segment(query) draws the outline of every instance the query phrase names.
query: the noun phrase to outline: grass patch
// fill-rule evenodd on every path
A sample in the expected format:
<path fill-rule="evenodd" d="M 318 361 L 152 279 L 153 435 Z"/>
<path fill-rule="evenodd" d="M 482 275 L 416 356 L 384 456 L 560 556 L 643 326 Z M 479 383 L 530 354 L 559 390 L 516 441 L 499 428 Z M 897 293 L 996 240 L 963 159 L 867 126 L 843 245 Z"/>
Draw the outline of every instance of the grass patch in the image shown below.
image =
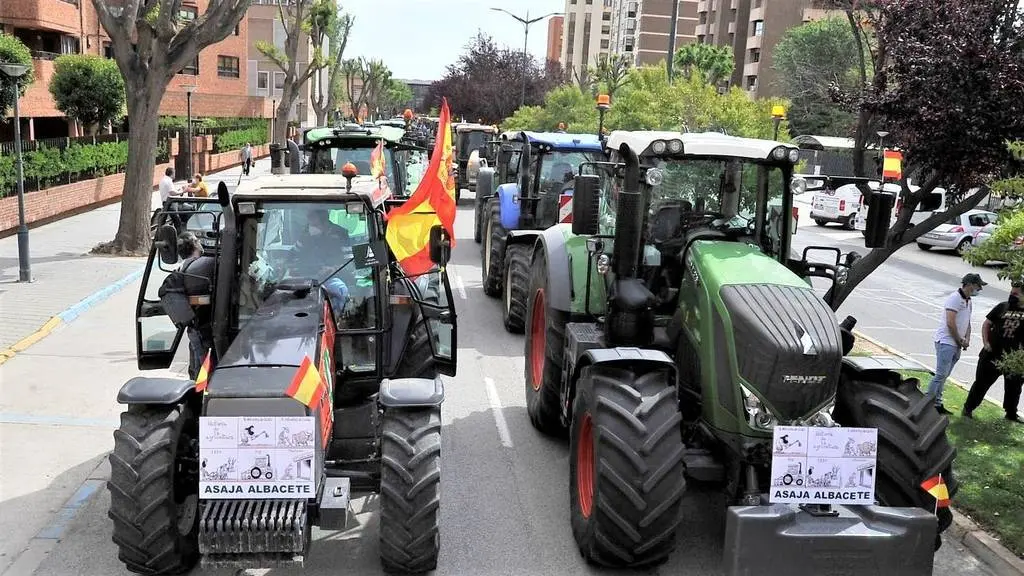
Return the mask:
<path fill-rule="evenodd" d="M 964 418 L 960 415 L 968 392 L 948 380 L 944 392 L 944 405 L 955 413 L 950 418 L 948 433 L 958 452 L 954 466 L 960 483 L 960 489 L 953 502 L 955 508 L 999 536 L 1002 542 L 1018 556 L 1024 556 L 1024 425 L 1006 421 L 1002 408 L 986 400 L 974 413 L 974 420 Z M 904 371 L 904 377 L 917 378 L 924 391 L 932 375 L 924 371 Z"/>

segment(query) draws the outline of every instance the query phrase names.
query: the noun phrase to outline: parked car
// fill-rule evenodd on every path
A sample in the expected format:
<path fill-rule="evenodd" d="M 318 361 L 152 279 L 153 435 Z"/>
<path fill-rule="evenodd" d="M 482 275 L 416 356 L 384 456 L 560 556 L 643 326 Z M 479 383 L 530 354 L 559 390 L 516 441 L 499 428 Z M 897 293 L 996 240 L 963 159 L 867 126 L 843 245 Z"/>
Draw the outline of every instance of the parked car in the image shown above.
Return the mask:
<path fill-rule="evenodd" d="M 985 226 L 976 232 L 972 240 L 972 246 L 978 246 L 987 239 L 991 237 L 998 225 L 995 223 L 990 223 Z"/>
<path fill-rule="evenodd" d="M 812 196 L 810 216 L 818 226 L 824 226 L 829 223 L 840 223 L 845 229 L 853 230 L 857 213 L 860 206 L 862 195 L 855 185 L 842 185 L 834 189 L 827 184 Z"/>
<path fill-rule="evenodd" d="M 931 192 L 929 201 L 921 201 L 911 218 L 911 223 L 915 225 L 925 220 L 935 212 L 940 212 L 946 210 L 946 190 L 942 188 L 936 188 Z M 902 187 L 896 183 L 885 183 L 883 191 L 896 194 L 897 198 L 891 213 L 889 227 L 891 228 L 894 224 L 903 204 Z M 866 234 L 866 220 L 868 207 L 862 197 L 859 201 L 859 208 L 854 223 L 854 228 Z M 878 181 L 871 181 L 867 184 L 872 191 L 876 191 L 880 188 Z M 908 180 L 908 186 L 911 192 L 915 192 L 920 189 Z"/>
<path fill-rule="evenodd" d="M 997 223 L 998 215 L 994 212 L 974 209 L 952 218 L 917 239 L 917 244 L 920 249 L 925 250 L 936 248 L 947 250 L 954 250 L 961 255 L 974 241 L 976 236 L 988 225 Z"/>

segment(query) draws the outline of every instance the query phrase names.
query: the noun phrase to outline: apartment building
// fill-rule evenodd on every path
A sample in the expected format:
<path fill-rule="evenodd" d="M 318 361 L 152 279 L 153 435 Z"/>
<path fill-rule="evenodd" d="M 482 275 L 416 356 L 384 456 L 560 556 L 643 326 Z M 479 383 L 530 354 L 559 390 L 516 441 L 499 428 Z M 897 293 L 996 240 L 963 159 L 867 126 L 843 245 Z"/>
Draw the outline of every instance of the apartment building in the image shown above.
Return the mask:
<path fill-rule="evenodd" d="M 563 38 L 565 22 L 565 16 L 552 16 L 548 21 L 547 44 L 546 59 L 549 61 L 559 61 L 562 53 Z"/>
<path fill-rule="evenodd" d="M 56 109 L 48 88 L 54 72 L 54 59 L 65 54 L 93 54 L 111 57 L 110 41 L 98 18 L 91 0 L 0 0 L 0 32 L 17 37 L 31 49 L 36 79 L 20 102 L 23 138 L 30 139 L 79 135 L 80 128 Z M 224 41 L 206 49 L 172 80 L 160 108 L 160 115 L 186 115 L 186 86 L 192 89 L 193 116 L 240 117 L 266 115 L 269 109 L 260 98 L 247 97 L 248 71 L 242 64 L 248 42 L 248 25 L 244 19 Z M 180 10 L 182 18 L 193 19 L 206 8 L 210 0 L 183 0 Z M 13 139 L 13 127 L 10 122 L 0 123 L 0 141 Z"/>
<path fill-rule="evenodd" d="M 719 46 L 732 46 L 737 64 L 729 85 L 746 89 L 752 97 L 767 97 L 779 95 L 780 91 L 776 74 L 772 66 L 773 49 L 789 29 L 811 21 L 827 17 L 834 13 L 822 8 L 820 0 L 700 0 L 697 9 L 698 23 L 696 33 L 698 41 Z"/>
<path fill-rule="evenodd" d="M 565 0 L 565 22 L 563 36 L 564 40 L 559 60 L 563 67 L 575 73 L 596 65 L 601 56 L 610 53 L 611 23 L 614 0 Z"/>
<path fill-rule="evenodd" d="M 625 55 L 631 58 L 633 64 L 638 66 L 662 63 L 666 60 L 668 54 L 673 4 L 673 0 L 616 0 L 612 8 L 611 37 L 611 52 Z M 695 42 L 698 17 L 698 0 L 678 0 L 678 8 L 675 49 L 685 44 Z"/>

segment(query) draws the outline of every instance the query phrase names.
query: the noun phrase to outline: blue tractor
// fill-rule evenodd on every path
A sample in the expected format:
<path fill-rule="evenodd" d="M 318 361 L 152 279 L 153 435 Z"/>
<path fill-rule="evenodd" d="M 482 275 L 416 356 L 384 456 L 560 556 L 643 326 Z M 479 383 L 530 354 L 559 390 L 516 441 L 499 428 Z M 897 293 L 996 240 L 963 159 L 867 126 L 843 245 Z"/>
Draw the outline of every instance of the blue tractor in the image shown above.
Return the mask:
<path fill-rule="evenodd" d="M 581 163 L 607 160 L 599 138 L 594 134 L 518 132 L 513 139 L 523 144 L 518 155 L 517 182 L 498 185 L 496 194 L 489 198 L 483 216 L 482 282 L 485 294 L 493 297 L 502 296 L 504 325 L 509 332 L 522 333 L 524 329 L 530 265 L 534 241 L 542 231 L 558 223 L 571 222 L 573 181 Z"/>

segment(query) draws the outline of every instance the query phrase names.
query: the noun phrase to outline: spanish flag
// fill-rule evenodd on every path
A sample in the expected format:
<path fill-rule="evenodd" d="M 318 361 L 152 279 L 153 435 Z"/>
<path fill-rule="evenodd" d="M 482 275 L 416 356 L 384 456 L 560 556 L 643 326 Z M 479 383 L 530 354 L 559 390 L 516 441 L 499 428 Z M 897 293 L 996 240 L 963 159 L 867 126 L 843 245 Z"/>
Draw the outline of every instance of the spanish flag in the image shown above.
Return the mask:
<path fill-rule="evenodd" d="M 923 482 L 921 486 L 924 490 L 936 498 L 936 509 L 949 507 L 950 501 L 948 489 L 940 474 Z"/>
<path fill-rule="evenodd" d="M 386 240 L 404 272 L 411 276 L 428 272 L 434 266 L 429 257 L 429 231 L 435 225 L 440 224 L 448 231 L 453 248 L 455 243 L 453 226 L 456 212 L 454 176 L 451 171 L 453 154 L 450 113 L 446 98 L 443 97 L 434 151 L 424 177 L 413 194 L 406 202 L 387 213 Z"/>
<path fill-rule="evenodd" d="M 308 356 L 305 356 L 292 381 L 285 393 L 305 405 L 314 410 L 318 407 L 324 394 L 325 386 L 319 372 Z"/>
<path fill-rule="evenodd" d="M 899 151 L 891 150 L 885 150 L 883 154 L 883 167 L 882 172 L 883 180 L 901 180 L 902 176 L 902 167 L 903 155 Z"/>
<path fill-rule="evenodd" d="M 378 179 L 385 175 L 384 150 L 384 141 L 382 138 L 371 154 L 370 161 L 370 165 L 371 175 L 374 179 Z"/>
<path fill-rule="evenodd" d="M 205 357 L 195 380 L 195 391 L 198 393 L 203 393 L 206 391 L 209 377 L 211 370 L 211 351 L 209 351 Z"/>

